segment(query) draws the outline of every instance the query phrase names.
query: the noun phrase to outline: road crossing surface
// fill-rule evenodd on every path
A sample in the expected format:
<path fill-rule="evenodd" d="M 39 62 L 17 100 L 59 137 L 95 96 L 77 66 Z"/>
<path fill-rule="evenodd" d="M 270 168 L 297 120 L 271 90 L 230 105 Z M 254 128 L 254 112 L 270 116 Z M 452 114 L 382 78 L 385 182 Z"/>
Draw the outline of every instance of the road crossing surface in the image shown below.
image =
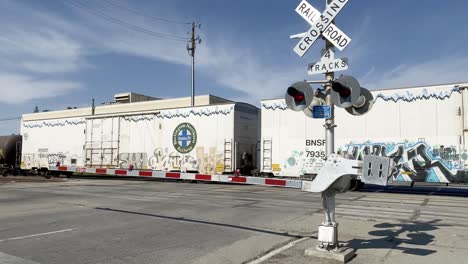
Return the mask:
<path fill-rule="evenodd" d="M 251 263 L 277 248 L 275 255 L 262 259 L 262 263 L 301 263 L 300 248 L 313 243 L 317 226 L 324 219 L 320 195 L 300 191 L 273 187 L 177 182 L 72 179 L 61 182 L 26 183 L 5 184 L 0 186 L 0 263 L 24 264 L 29 263 L 50 264 L 61 263 Z M 407 258 L 416 263 L 430 260 L 436 263 L 449 253 L 453 256 L 468 254 L 468 245 L 465 241 L 468 234 L 468 212 L 464 195 L 465 189 L 456 187 L 458 196 L 438 196 L 436 191 L 441 187 L 436 187 L 423 194 L 398 193 L 398 187 L 391 190 L 370 187 L 361 192 L 351 192 L 337 196 L 337 217 L 339 224 L 340 241 L 347 243 L 358 249 L 353 263 L 365 263 L 370 260 L 385 263 L 396 263 Z M 282 252 L 282 247 L 290 243 L 295 244 Z M 443 263 L 451 263 L 449 258 Z"/>

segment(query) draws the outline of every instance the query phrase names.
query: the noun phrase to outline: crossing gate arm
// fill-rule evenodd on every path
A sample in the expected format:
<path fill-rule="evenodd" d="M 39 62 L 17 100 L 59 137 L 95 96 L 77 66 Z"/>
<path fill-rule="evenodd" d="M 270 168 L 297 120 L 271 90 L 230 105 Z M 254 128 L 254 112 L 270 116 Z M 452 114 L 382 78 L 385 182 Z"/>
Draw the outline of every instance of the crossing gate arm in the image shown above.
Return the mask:
<path fill-rule="evenodd" d="M 79 167 L 61 166 L 58 167 L 54 166 L 50 166 L 49 170 L 53 172 L 62 172 L 83 173 L 100 175 L 119 176 L 133 177 L 150 178 L 169 179 L 192 180 L 223 183 L 231 183 L 251 185 L 257 185 L 281 187 L 287 188 L 302 189 L 303 180 L 282 179 L 257 177 L 239 176 L 231 175 L 209 174 L 186 173 L 145 170 L 112 169 L 100 168 Z"/>

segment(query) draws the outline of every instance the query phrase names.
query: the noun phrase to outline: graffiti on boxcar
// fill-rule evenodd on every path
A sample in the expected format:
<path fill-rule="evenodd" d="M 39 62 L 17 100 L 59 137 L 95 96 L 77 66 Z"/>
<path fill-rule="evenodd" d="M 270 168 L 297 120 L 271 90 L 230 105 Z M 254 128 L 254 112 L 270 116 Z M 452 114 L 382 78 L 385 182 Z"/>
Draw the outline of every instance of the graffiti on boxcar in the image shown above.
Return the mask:
<path fill-rule="evenodd" d="M 299 150 L 292 150 L 291 152 L 281 165 L 281 169 L 279 168 L 274 168 L 275 171 L 282 170 L 287 171 L 292 170 L 294 171 L 299 170 L 299 173 L 303 175 L 307 174 L 311 174 L 318 173 L 320 169 L 323 165 L 323 151 L 317 151 L 312 148 L 306 147 L 305 149 Z"/>
<path fill-rule="evenodd" d="M 286 157 L 278 167 L 272 168 L 274 172 L 275 171 L 293 171 L 299 173 L 303 175 L 308 174 L 317 174 L 320 170 L 323 165 L 326 155 L 325 150 L 326 140 L 322 138 L 311 138 L 305 140 L 302 148 L 298 149 L 293 149 Z"/>
<path fill-rule="evenodd" d="M 172 151 L 167 148 L 156 148 L 154 152 L 153 151 L 153 156 L 149 158 L 149 167 L 154 170 L 170 170 L 193 171 L 198 171 L 196 159 L 189 154 L 181 154 L 175 151 Z"/>
<path fill-rule="evenodd" d="M 411 181 L 442 182 L 449 183 L 464 182 L 466 177 L 467 172 L 463 165 L 466 160 L 466 155 L 460 155 L 456 148 L 452 146 L 449 147 L 439 146 L 430 147 L 427 143 L 423 142 L 411 143 L 407 142 L 399 143 L 377 143 L 368 142 L 361 144 L 348 144 L 345 148 L 340 150 L 358 160 L 362 160 L 364 155 L 374 155 L 386 157 L 390 157 L 397 165 L 398 174 L 393 177 L 398 181 Z"/>
<path fill-rule="evenodd" d="M 28 169 L 33 168 L 38 168 L 51 166 L 62 165 L 77 165 L 77 163 L 80 158 L 77 154 L 71 154 L 68 152 L 59 152 L 49 153 L 47 148 L 41 148 L 35 153 L 23 153 L 21 161 L 23 167 Z"/>
<path fill-rule="evenodd" d="M 442 145 L 440 146 L 435 146 L 432 150 L 432 152 L 433 156 L 440 157 L 440 159 L 452 162 L 452 163 L 461 161 L 460 160 L 460 155 L 457 151 L 455 147 L 445 147 Z"/>
<path fill-rule="evenodd" d="M 32 154 L 23 154 L 22 157 L 22 165 L 25 165 L 21 167 L 23 167 L 27 169 L 36 168 L 40 167 L 39 159 L 34 158 L 38 155 Z"/>
<path fill-rule="evenodd" d="M 197 171 L 201 173 L 215 173 L 218 164 L 222 163 L 224 155 L 216 153 L 216 147 L 210 148 L 207 154 L 204 147 L 196 147 L 196 157 L 190 154 L 182 154 L 169 148 L 156 148 L 150 156 L 146 153 L 121 153 L 118 157 L 118 166 L 121 168 L 128 168 L 131 166 L 135 169 L 147 169 L 169 171 L 173 170 L 180 171 L 186 171 L 191 172 Z"/>
<path fill-rule="evenodd" d="M 224 164 L 223 158 L 223 154 L 220 154 L 216 153 L 216 147 L 212 147 L 210 148 L 208 153 L 205 152 L 205 148 L 203 147 L 198 147 L 196 148 L 197 156 L 197 161 L 199 165 L 199 169 L 201 173 L 207 173 L 211 174 L 219 172 L 220 171 L 216 171 L 217 169 L 218 164 Z"/>
<path fill-rule="evenodd" d="M 148 157 L 147 153 L 120 153 L 118 157 L 118 166 L 121 168 L 129 168 L 132 164 L 134 169 L 144 169 L 148 167 Z"/>
<path fill-rule="evenodd" d="M 48 153 L 45 158 L 47 158 L 48 162 L 48 164 L 53 166 L 59 164 L 65 164 L 65 163 L 67 159 L 67 155 L 61 152 L 57 152 L 59 153 Z"/>

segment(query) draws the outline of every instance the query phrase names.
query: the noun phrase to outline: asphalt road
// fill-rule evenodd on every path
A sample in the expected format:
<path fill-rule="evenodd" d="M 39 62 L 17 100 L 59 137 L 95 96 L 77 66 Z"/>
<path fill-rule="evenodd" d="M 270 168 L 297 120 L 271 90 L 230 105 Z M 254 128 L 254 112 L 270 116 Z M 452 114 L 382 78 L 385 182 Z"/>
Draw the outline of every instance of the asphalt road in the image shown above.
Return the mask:
<path fill-rule="evenodd" d="M 247 263 L 282 245 L 315 235 L 317 226 L 323 219 L 320 196 L 296 190 L 256 186 L 172 182 L 70 179 L 63 182 L 21 183 L 0 185 L 0 263 L 15 264 L 135 263 Z M 337 197 L 337 214 L 340 221 L 340 233 L 349 240 L 356 234 L 365 239 L 379 223 L 387 227 L 393 223 L 411 223 L 424 222 L 448 225 L 461 230 L 468 230 L 468 216 L 465 212 L 465 197 L 442 197 L 429 192 L 424 195 L 413 195 L 397 193 L 386 193 L 370 187 L 363 192 L 346 193 Z M 273 263 L 301 263 L 296 260 L 290 262 L 278 260 L 279 255 L 267 260 Z M 427 236 L 422 236 L 422 243 L 427 242 Z M 353 241 L 356 247 L 363 246 L 357 241 Z M 392 243 L 388 250 L 396 250 Z M 290 257 L 298 257 L 294 250 Z M 460 239 L 464 233 L 457 231 Z M 363 254 L 369 248 L 362 247 Z M 359 263 L 360 259 L 356 258 L 354 262 Z"/>

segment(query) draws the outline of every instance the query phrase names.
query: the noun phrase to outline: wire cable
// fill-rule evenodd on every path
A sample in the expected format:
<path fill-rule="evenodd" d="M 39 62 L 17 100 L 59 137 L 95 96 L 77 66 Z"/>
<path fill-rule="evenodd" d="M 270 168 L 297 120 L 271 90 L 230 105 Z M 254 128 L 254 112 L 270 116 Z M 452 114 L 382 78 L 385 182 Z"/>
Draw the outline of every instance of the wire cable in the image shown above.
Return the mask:
<path fill-rule="evenodd" d="M 188 39 L 184 37 L 176 36 L 157 32 L 142 28 L 131 24 L 113 17 L 107 15 L 94 9 L 87 6 L 80 2 L 73 0 L 68 0 L 69 3 L 75 6 L 88 11 L 97 16 L 109 21 L 120 25 L 136 31 L 150 35 L 156 37 L 178 41 L 184 42 L 188 41 Z"/>
<path fill-rule="evenodd" d="M 0 118 L 0 122 L 6 121 L 21 120 L 21 117 L 8 117 L 4 118 Z"/>
<path fill-rule="evenodd" d="M 159 21 L 168 22 L 166 23 L 180 24 L 189 25 L 192 23 L 188 22 L 184 22 L 172 20 L 167 19 L 154 16 L 148 15 L 135 9 L 130 8 L 119 4 L 115 3 L 115 1 L 109 0 L 101 0 L 105 2 L 106 2 L 110 5 L 123 9 L 135 14 L 140 15 L 147 18 Z"/>

